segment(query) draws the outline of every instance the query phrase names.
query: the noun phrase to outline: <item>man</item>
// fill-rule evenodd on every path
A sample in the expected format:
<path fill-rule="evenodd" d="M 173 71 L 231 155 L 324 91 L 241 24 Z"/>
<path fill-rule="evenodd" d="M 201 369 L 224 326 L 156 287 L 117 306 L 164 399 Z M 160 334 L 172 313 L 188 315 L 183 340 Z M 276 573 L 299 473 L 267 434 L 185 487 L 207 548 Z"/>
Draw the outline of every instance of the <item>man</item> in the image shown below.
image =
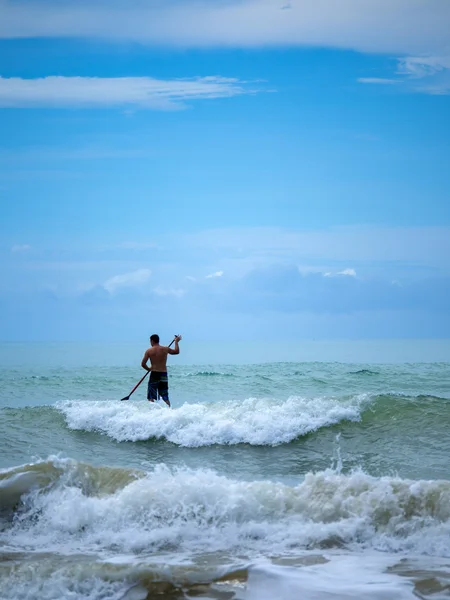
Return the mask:
<path fill-rule="evenodd" d="M 141 363 L 142 368 L 150 372 L 150 376 L 148 386 L 147 399 L 152 402 L 158 399 L 158 394 L 170 408 L 168 389 L 168 379 L 166 362 L 168 354 L 175 355 L 179 355 L 179 347 L 178 343 L 182 338 L 181 334 L 174 337 L 174 349 L 165 346 L 161 346 L 159 342 L 159 335 L 153 334 L 150 338 L 151 347 L 145 353 Z M 146 366 L 150 359 L 151 367 Z"/>

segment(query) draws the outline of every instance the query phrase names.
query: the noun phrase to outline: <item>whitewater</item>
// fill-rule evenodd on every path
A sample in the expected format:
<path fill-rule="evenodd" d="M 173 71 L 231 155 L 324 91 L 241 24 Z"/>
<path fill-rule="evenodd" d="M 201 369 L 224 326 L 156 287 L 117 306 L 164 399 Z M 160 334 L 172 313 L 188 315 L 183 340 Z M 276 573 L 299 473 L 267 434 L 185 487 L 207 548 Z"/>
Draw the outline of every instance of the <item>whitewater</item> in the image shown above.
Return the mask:
<path fill-rule="evenodd" d="M 245 365 L 170 365 L 170 389 L 173 408 L 146 402 L 144 387 L 127 402 L 119 402 L 141 376 L 136 364 L 108 364 L 103 352 L 87 360 L 83 351 L 67 365 L 62 351 L 26 370 L 9 352 L 0 369 L 0 599 L 143 600 L 154 597 L 176 599 L 201 598 L 223 600 L 359 599 L 448 598 L 450 587 L 450 362 L 301 362 Z"/>

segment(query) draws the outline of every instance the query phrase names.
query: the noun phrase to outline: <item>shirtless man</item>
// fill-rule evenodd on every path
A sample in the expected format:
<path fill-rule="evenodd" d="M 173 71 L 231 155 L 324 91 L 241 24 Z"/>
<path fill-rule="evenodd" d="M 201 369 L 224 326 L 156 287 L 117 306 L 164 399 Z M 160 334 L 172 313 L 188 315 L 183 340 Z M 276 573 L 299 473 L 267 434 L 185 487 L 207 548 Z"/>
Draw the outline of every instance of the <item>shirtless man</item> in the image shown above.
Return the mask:
<path fill-rule="evenodd" d="M 150 376 L 148 386 L 147 399 L 152 402 L 158 399 L 158 394 L 166 403 L 170 407 L 168 388 L 168 379 L 166 362 L 168 354 L 175 355 L 179 355 L 179 347 L 178 343 L 182 339 L 181 335 L 175 336 L 174 340 L 175 344 L 173 349 L 159 344 L 159 335 L 153 334 L 150 338 L 151 347 L 147 349 L 142 360 L 141 365 L 145 370 L 150 371 Z M 151 367 L 146 366 L 150 359 Z"/>

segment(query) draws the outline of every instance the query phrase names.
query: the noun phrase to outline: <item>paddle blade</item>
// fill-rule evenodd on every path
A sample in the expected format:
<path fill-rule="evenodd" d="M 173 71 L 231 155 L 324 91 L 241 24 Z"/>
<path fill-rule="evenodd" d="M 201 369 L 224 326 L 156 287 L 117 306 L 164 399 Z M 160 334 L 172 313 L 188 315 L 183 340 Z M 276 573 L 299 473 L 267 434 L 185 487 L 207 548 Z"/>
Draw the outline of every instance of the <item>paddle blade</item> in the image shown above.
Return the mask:
<path fill-rule="evenodd" d="M 129 400 L 130 396 L 128 396 L 123 398 L 119 401 L 124 401 Z"/>

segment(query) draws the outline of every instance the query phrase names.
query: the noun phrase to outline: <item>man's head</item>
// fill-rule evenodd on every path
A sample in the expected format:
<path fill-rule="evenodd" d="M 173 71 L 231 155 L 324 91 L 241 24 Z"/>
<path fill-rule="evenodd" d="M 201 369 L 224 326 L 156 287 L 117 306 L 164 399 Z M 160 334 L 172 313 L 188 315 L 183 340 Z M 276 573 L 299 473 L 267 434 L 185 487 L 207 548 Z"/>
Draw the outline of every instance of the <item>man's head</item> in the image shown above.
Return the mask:
<path fill-rule="evenodd" d="M 150 341 L 152 346 L 159 344 L 160 339 L 158 334 L 152 334 L 150 337 Z"/>

